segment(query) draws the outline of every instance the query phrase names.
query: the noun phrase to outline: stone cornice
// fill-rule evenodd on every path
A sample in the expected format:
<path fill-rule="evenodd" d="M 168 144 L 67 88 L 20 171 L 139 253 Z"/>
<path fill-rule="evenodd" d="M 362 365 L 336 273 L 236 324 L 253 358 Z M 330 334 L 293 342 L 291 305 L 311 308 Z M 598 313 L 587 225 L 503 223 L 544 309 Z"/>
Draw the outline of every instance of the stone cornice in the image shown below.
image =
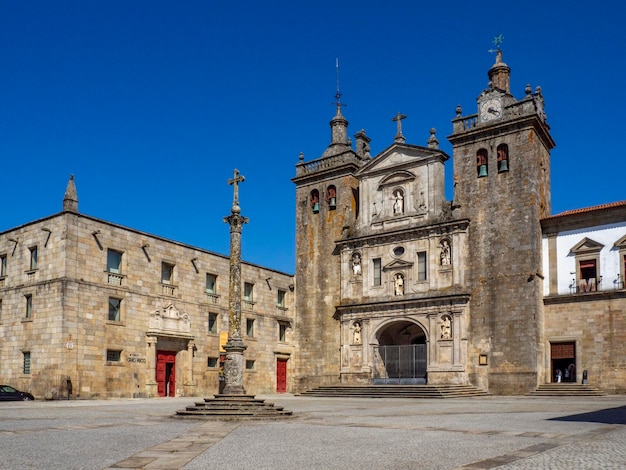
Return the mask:
<path fill-rule="evenodd" d="M 609 300 L 626 298 L 626 290 L 605 290 L 607 291 L 602 291 L 583 293 L 576 294 L 554 295 L 548 296 L 543 299 L 545 305 L 588 302 Z"/>
<path fill-rule="evenodd" d="M 354 249 L 369 245 L 375 245 L 393 242 L 401 242 L 434 235 L 438 236 L 467 230 L 469 223 L 469 219 L 460 219 L 451 221 L 417 227 L 412 227 L 395 231 L 379 233 L 373 233 L 365 235 L 338 240 L 335 243 L 340 247 L 347 247 Z"/>
<path fill-rule="evenodd" d="M 333 318 L 338 319 L 343 315 L 348 315 L 354 313 L 364 314 L 383 311 L 395 311 L 399 310 L 408 311 L 417 309 L 434 308 L 438 310 L 442 307 L 448 307 L 452 309 L 465 306 L 469 302 L 471 295 L 466 292 L 460 292 L 455 290 L 455 292 L 446 294 L 423 296 L 403 296 L 399 298 L 395 297 L 392 299 L 380 301 L 363 303 L 352 303 L 337 306 Z"/>

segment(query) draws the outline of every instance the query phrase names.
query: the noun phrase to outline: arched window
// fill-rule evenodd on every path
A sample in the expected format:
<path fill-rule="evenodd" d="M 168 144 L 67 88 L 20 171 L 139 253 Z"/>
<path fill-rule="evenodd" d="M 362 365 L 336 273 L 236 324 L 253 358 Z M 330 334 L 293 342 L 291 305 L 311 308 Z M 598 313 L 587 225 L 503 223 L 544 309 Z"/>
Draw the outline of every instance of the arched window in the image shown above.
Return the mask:
<path fill-rule="evenodd" d="M 507 144 L 500 144 L 497 148 L 497 155 L 498 173 L 509 172 L 509 152 Z"/>
<path fill-rule="evenodd" d="M 313 211 L 313 213 L 318 213 L 319 211 L 319 191 L 315 188 L 311 193 L 311 207 Z"/>
<path fill-rule="evenodd" d="M 327 200 L 330 211 L 336 209 L 336 203 L 337 205 L 336 196 L 336 188 L 333 184 L 327 188 Z"/>
<path fill-rule="evenodd" d="M 488 176 L 488 153 L 486 149 L 482 148 L 477 151 L 477 173 L 479 178 Z"/>

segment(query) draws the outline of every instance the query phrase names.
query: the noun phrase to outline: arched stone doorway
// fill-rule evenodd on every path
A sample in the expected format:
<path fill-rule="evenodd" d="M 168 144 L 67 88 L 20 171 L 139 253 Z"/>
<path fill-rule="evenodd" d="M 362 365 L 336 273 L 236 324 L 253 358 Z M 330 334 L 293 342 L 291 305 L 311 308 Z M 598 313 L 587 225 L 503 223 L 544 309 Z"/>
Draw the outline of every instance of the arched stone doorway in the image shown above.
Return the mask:
<path fill-rule="evenodd" d="M 379 345 L 374 346 L 374 361 L 373 384 L 425 384 L 427 380 L 426 372 L 427 366 L 427 336 L 423 328 L 419 324 L 405 320 L 385 325 L 375 334 Z"/>

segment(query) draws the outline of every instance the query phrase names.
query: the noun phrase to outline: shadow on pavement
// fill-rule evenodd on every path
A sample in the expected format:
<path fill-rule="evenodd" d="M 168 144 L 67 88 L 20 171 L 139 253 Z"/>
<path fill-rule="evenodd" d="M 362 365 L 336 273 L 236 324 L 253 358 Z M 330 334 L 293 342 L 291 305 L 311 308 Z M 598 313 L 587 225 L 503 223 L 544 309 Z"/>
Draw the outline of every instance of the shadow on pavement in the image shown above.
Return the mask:
<path fill-rule="evenodd" d="M 621 407 L 605 409 L 592 412 L 565 416 L 556 418 L 551 418 L 552 421 L 591 422 L 595 422 L 609 424 L 626 424 L 626 406 Z"/>

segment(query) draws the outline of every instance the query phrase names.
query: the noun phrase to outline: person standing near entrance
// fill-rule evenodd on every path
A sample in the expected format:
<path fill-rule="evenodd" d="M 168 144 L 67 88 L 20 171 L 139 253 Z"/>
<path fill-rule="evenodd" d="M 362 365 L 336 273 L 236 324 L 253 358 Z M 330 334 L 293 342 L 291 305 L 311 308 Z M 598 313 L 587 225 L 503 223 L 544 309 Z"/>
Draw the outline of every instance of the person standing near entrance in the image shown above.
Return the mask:
<path fill-rule="evenodd" d="M 572 363 L 568 366 L 567 371 L 569 375 L 569 381 L 572 382 L 576 382 L 576 368 L 574 363 Z"/>

